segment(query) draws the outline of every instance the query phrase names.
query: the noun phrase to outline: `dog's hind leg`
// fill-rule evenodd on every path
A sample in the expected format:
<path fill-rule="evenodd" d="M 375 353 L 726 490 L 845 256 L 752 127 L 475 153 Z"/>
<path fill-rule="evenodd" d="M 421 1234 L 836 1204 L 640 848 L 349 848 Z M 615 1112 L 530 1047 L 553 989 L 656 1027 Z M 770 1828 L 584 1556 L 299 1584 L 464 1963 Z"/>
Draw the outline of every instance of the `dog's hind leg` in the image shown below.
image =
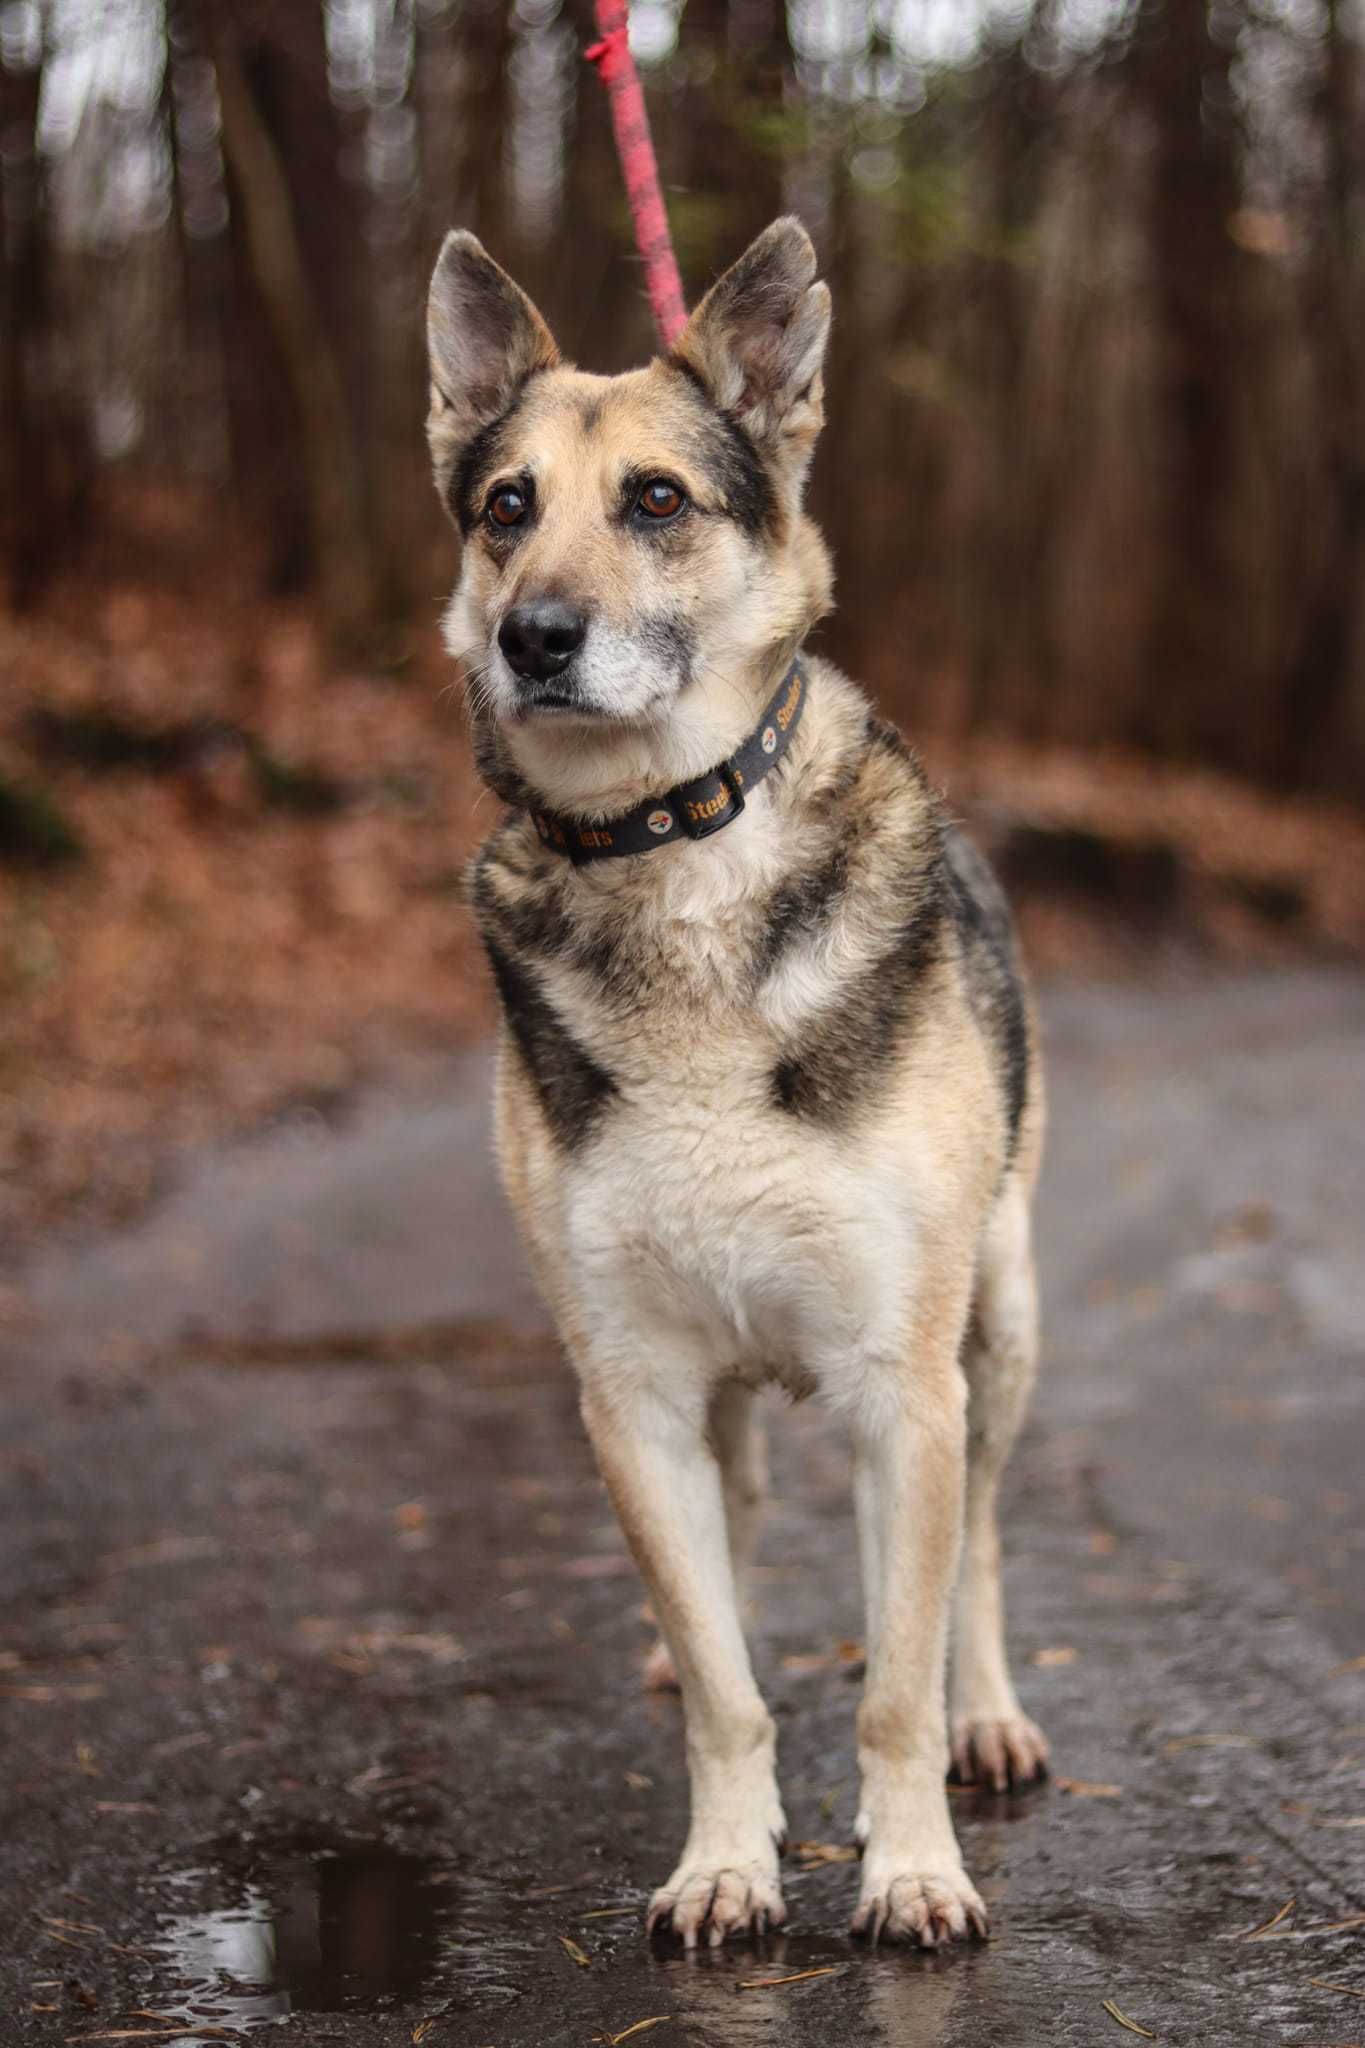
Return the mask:
<path fill-rule="evenodd" d="M 775 1728 L 754 1681 L 739 1617 L 720 1465 L 709 1440 L 703 1394 L 691 1402 L 683 1378 L 664 1391 L 624 1383 L 615 1372 L 606 1386 L 584 1374 L 583 1414 L 609 1491 L 674 1659 L 683 1696 L 692 1814 L 687 1841 L 674 1872 L 650 1901 L 648 1927 L 668 1925 L 691 1947 L 704 1930 L 713 1944 L 748 1927 L 776 1926 L 786 1919 L 777 1870 L 785 1824 L 775 1778 Z"/>
<path fill-rule="evenodd" d="M 754 1390 L 739 1380 L 722 1380 L 712 1396 L 708 1420 L 708 1434 L 720 1467 L 732 1569 L 744 1613 L 752 1606 L 751 1568 L 767 1493 L 766 1437 L 754 1406 Z M 645 1659 L 643 1677 L 646 1690 L 677 1690 L 677 1674 L 666 1641 L 660 1636 Z"/>
<path fill-rule="evenodd" d="M 964 1783 L 981 1782 L 1001 1791 L 1043 1776 L 1049 1751 L 1045 1736 L 1021 1711 L 1010 1676 L 1005 1643 L 997 1505 L 1000 1479 L 1018 1431 L 1035 1377 L 1038 1345 L 1036 1290 L 1031 1246 L 1027 1188 L 1017 1173 L 1011 1175 L 992 1212 L 981 1241 L 975 1300 L 962 1356 L 969 1392 L 964 1541 L 957 1605 L 950 1720 L 953 1777 Z"/>

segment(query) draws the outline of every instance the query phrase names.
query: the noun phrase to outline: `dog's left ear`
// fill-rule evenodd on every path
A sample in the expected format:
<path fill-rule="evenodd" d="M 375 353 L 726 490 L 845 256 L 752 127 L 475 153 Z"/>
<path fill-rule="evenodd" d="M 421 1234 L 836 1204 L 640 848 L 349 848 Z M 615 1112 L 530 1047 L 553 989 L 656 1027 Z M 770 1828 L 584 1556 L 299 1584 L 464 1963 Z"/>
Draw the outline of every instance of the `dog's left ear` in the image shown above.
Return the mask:
<path fill-rule="evenodd" d="M 428 343 L 431 386 L 427 430 L 438 486 L 444 497 L 455 464 L 478 432 L 505 413 L 527 378 L 536 371 L 557 365 L 560 356 L 549 330 L 532 301 L 468 231 L 453 231 L 446 236 L 435 267 L 428 300 Z"/>
<path fill-rule="evenodd" d="M 673 357 L 700 378 L 716 406 L 740 423 L 763 452 L 790 461 L 800 476 L 823 420 L 822 369 L 829 328 L 831 306 L 829 288 L 816 277 L 817 261 L 810 238 L 797 218 L 784 216 L 764 231 L 704 297 L 674 348 Z"/>

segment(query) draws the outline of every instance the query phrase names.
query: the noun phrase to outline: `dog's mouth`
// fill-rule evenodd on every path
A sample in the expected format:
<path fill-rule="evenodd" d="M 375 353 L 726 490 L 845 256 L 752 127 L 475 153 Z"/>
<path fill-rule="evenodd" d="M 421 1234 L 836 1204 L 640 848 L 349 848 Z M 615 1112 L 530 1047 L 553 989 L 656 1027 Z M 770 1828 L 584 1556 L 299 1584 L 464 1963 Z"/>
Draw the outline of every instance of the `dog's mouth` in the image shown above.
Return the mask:
<path fill-rule="evenodd" d="M 595 722 L 603 720 L 607 714 L 572 693 L 556 691 L 540 691 L 532 698 L 526 698 L 519 702 L 513 714 L 515 723 L 525 723 L 544 717 L 577 720 L 583 722 Z"/>
<path fill-rule="evenodd" d="M 567 676 L 552 680 L 524 682 L 520 685 L 512 716 L 515 723 L 523 724 L 542 717 L 592 723 L 605 721 L 609 716 L 605 709 L 591 701 Z"/>

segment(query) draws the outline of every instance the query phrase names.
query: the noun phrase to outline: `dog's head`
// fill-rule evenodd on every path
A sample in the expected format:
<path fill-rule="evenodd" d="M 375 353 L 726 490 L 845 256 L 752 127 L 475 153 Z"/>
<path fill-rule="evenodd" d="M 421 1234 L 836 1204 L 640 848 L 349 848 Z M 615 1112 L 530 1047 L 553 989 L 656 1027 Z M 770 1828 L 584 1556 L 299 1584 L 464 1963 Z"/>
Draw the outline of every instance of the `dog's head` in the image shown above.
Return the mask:
<path fill-rule="evenodd" d="M 562 363 L 548 328 L 526 295 L 467 232 L 447 235 L 431 284 L 428 330 L 432 382 L 428 432 L 438 488 L 464 538 L 461 577 L 446 618 L 447 642 L 466 667 L 484 767 L 529 785 L 548 803 L 591 799 L 595 756 L 600 789 L 617 773 L 694 773 L 737 744 L 757 711 L 742 687 L 751 678 L 767 685 L 829 601 L 828 558 L 801 508 L 802 485 L 822 418 L 821 370 L 829 323 L 829 297 L 804 228 L 791 218 L 773 224 L 706 295 L 668 358 L 619 377 L 590 376 Z"/>

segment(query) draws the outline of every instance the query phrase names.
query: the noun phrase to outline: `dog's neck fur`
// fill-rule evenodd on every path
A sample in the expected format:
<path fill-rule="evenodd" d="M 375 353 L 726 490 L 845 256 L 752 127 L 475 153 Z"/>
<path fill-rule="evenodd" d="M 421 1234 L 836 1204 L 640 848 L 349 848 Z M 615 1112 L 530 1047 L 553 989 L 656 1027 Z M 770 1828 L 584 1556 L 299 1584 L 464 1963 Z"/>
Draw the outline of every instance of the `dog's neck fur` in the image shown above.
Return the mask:
<path fill-rule="evenodd" d="M 761 980 L 773 1021 L 792 1029 L 833 1000 L 841 976 L 857 973 L 894 934 L 933 857 L 935 809 L 912 756 L 873 737 L 867 698 L 819 655 L 808 657 L 806 707 L 787 754 L 751 793 L 742 816 L 702 843 L 675 843 L 634 857 L 576 867 L 543 845 L 528 814 L 514 810 L 486 842 L 470 873 L 473 899 L 486 942 L 520 956 L 583 1039 L 619 1063 L 634 1059 L 646 1035 L 657 1059 L 653 1017 L 676 1020 L 679 1002 L 697 1023 L 708 1025 L 719 1057 L 755 1024 L 754 995 Z M 816 949 L 771 937 L 786 932 L 803 905 Z M 785 947 L 781 974 L 767 972 Z M 675 1043 L 666 1060 L 684 1056 Z"/>

